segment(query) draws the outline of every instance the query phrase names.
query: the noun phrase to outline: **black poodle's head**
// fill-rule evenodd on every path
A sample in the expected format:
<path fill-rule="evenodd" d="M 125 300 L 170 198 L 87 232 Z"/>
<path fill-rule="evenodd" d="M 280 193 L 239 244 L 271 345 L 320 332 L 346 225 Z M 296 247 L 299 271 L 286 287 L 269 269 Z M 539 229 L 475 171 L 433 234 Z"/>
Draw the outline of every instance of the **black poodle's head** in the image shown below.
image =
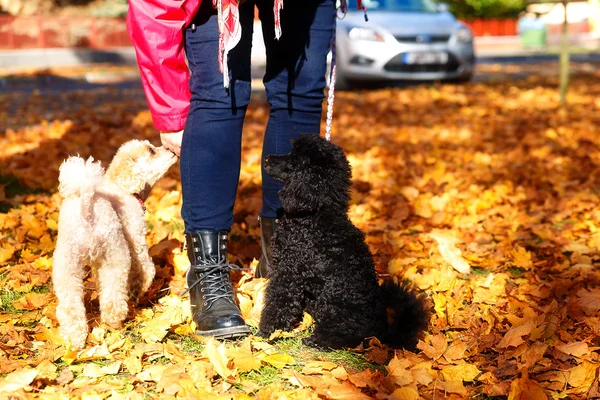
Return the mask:
<path fill-rule="evenodd" d="M 279 194 L 285 213 L 290 214 L 312 212 L 329 208 L 333 210 L 347 212 L 350 197 L 351 175 L 351 168 L 344 152 L 340 147 L 328 141 L 316 134 L 305 134 L 292 142 L 292 152 L 284 155 L 269 155 L 265 160 L 264 167 L 266 172 L 274 179 L 285 184 Z"/>

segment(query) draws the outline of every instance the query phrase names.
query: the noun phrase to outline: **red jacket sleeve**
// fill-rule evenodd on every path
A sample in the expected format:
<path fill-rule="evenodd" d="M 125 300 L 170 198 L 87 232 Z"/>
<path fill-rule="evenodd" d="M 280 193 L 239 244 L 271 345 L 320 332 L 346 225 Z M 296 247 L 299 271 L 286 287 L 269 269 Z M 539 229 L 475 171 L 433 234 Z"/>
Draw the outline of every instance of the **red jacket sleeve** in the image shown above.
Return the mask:
<path fill-rule="evenodd" d="M 156 129 L 166 131 L 178 131 L 184 128 L 190 103 L 189 78 L 189 71 L 186 63 L 183 39 L 183 31 L 195 14 L 199 6 L 201 0 L 129 0 L 129 8 L 127 16 L 127 29 L 134 46 L 143 86 L 153 120 Z"/>

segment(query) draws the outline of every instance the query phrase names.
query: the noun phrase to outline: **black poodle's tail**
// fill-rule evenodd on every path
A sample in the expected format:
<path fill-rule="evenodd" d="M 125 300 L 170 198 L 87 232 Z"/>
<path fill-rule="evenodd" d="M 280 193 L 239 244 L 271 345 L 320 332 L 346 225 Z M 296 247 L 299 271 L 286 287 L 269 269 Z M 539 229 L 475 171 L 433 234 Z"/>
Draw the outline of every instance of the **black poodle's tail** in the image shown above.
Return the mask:
<path fill-rule="evenodd" d="M 387 330 L 382 336 L 381 341 L 391 347 L 411 350 L 415 349 L 419 339 L 428 326 L 431 317 L 431 313 L 426 296 L 418 293 L 409 287 L 408 283 L 404 282 L 400 283 L 396 283 L 390 280 L 386 280 L 381 286 L 382 292 L 387 309 Z"/>

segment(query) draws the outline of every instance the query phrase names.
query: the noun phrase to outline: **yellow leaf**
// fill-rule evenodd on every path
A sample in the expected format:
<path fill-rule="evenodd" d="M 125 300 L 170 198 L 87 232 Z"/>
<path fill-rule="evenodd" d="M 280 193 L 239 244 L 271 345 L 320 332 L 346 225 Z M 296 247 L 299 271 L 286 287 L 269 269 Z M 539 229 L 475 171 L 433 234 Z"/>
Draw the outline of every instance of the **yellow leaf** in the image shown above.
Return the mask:
<path fill-rule="evenodd" d="M 446 350 L 448 346 L 446 337 L 441 333 L 439 333 L 434 336 L 429 336 L 429 340 L 431 341 L 431 345 L 428 344 L 422 341 L 418 341 L 417 347 L 424 352 L 427 356 L 433 360 L 436 360 L 443 355 Z"/>
<path fill-rule="evenodd" d="M 568 379 L 568 383 L 576 389 L 575 392 L 579 394 L 582 394 L 588 391 L 591 386 L 594 382 L 598 366 L 589 362 L 585 361 L 583 363 L 572 368 L 569 372 Z"/>
<path fill-rule="evenodd" d="M 467 393 L 466 389 L 464 386 L 462 381 L 436 381 L 435 385 L 436 389 L 449 393 L 459 394 L 465 396 Z"/>
<path fill-rule="evenodd" d="M 405 186 L 400 189 L 400 193 L 409 201 L 413 201 L 418 198 L 419 194 L 419 190 L 417 188 L 409 186 Z"/>
<path fill-rule="evenodd" d="M 141 372 L 142 370 L 142 363 L 140 357 L 132 354 L 123 360 L 123 364 L 126 369 L 131 375 L 135 375 Z"/>
<path fill-rule="evenodd" d="M 431 372 L 428 369 L 424 368 L 415 368 L 411 370 L 411 374 L 412 374 L 415 381 L 419 384 L 427 386 L 432 382 L 434 378 L 433 374 L 437 375 L 437 373 Z"/>
<path fill-rule="evenodd" d="M 282 368 L 286 365 L 291 364 L 293 364 L 295 360 L 294 359 L 291 355 L 287 354 L 275 354 L 271 355 L 267 355 L 262 359 L 277 368 Z"/>
<path fill-rule="evenodd" d="M 440 293 L 433 293 L 431 296 L 434 302 L 434 309 L 438 317 L 442 317 L 445 315 L 447 300 L 448 299 L 446 293 L 438 292 Z"/>
<path fill-rule="evenodd" d="M 189 268 L 190 266 L 190 262 L 188 257 L 186 253 L 177 252 L 177 253 L 174 252 L 173 258 L 173 262 L 175 270 L 176 275 L 180 275 L 181 276 L 185 274 Z"/>
<path fill-rule="evenodd" d="M 581 254 L 587 254 L 594 253 L 596 249 L 588 247 L 584 244 L 576 242 L 572 242 L 567 245 L 563 247 L 563 252 L 577 252 Z"/>
<path fill-rule="evenodd" d="M 203 356 L 209 359 L 216 371 L 222 378 L 226 379 L 230 379 L 234 375 L 234 371 L 228 367 L 229 360 L 226 354 L 225 344 L 221 343 L 217 347 L 215 339 L 211 337 L 207 342 L 202 352 Z"/>
<path fill-rule="evenodd" d="M 39 239 L 46 231 L 47 227 L 44 221 L 41 221 L 35 217 L 27 214 L 22 217 L 22 222 L 23 226 L 27 229 L 26 234 L 30 237 L 35 239 Z"/>
<path fill-rule="evenodd" d="M 336 383 L 332 383 L 327 391 L 326 389 L 327 398 L 337 400 L 372 400 L 372 397 L 365 394 L 359 389 L 348 382 L 344 382 L 340 384 Z"/>
<path fill-rule="evenodd" d="M 106 343 L 102 343 L 94 346 L 81 351 L 77 355 L 76 361 L 87 361 L 110 358 L 111 354 Z"/>
<path fill-rule="evenodd" d="M 144 381 L 148 381 L 159 382 L 162 376 L 166 369 L 171 366 L 165 365 L 150 365 L 145 368 L 139 373 L 135 375 L 138 380 Z"/>
<path fill-rule="evenodd" d="M 98 344 L 103 342 L 107 333 L 105 328 L 100 327 L 94 327 L 88 336 L 88 339 L 90 342 Z"/>
<path fill-rule="evenodd" d="M 10 260 L 13 256 L 16 249 L 11 245 L 7 243 L 4 243 L 0 248 L 0 264 L 2 264 Z"/>
<path fill-rule="evenodd" d="M 46 224 L 48 228 L 49 229 L 53 231 L 57 231 L 58 229 L 58 225 L 56 220 L 52 219 L 46 219 Z"/>
<path fill-rule="evenodd" d="M 28 248 L 22 251 L 21 250 L 20 257 L 21 259 L 28 262 L 32 262 L 39 257 L 39 256 L 33 253 L 31 249 Z"/>
<path fill-rule="evenodd" d="M 511 253 L 513 257 L 513 263 L 517 266 L 528 270 L 532 268 L 533 264 L 532 265 L 531 254 L 527 250 L 519 246 L 517 246 Z"/>
<path fill-rule="evenodd" d="M 576 357 L 580 357 L 590 352 L 587 343 L 583 342 L 575 342 L 573 343 L 566 344 L 558 347 L 559 350 L 567 354 L 572 355 Z"/>
<path fill-rule="evenodd" d="M 52 266 L 52 260 L 47 256 L 41 256 L 36 259 L 33 263 L 33 264 L 36 268 L 40 270 L 45 271 L 49 270 Z"/>
<path fill-rule="evenodd" d="M 406 387 L 399 388 L 394 391 L 391 395 L 391 398 L 401 400 L 416 400 L 420 399 L 418 391 L 414 388 L 409 386 L 404 386 Z"/>
<path fill-rule="evenodd" d="M 445 381 L 457 381 L 470 382 L 474 380 L 480 373 L 479 369 L 475 365 L 467 363 L 465 363 L 452 366 L 442 368 L 441 373 Z"/>
<path fill-rule="evenodd" d="M 46 359 L 41 362 L 41 363 L 37 365 L 36 370 L 40 372 L 39 373 L 38 377 L 44 379 L 55 379 L 57 376 L 57 366 L 50 361 Z"/>
<path fill-rule="evenodd" d="M 306 331 L 309 327 L 313 325 L 313 319 L 311 315 L 305 312 L 303 315 L 303 318 L 301 322 L 293 331 L 296 332 L 301 332 Z"/>
<path fill-rule="evenodd" d="M 444 352 L 444 357 L 448 362 L 453 363 L 461 362 L 464 359 L 466 350 L 467 350 L 467 346 L 462 340 L 458 339 L 452 342 Z"/>
<path fill-rule="evenodd" d="M 504 274 L 496 274 L 490 273 L 486 279 L 474 290 L 473 297 L 473 302 L 475 303 L 496 304 L 498 297 L 503 296 L 506 290 L 506 284 L 507 276 Z"/>
<path fill-rule="evenodd" d="M 457 271 L 463 274 L 469 274 L 471 269 L 471 268 L 467 261 L 463 258 L 461 250 L 456 247 L 456 239 L 446 232 L 440 231 L 436 231 L 429 234 L 437 243 L 441 255 L 444 260 Z"/>
<path fill-rule="evenodd" d="M 414 203 L 414 206 L 415 214 L 420 217 L 427 219 L 431 218 L 433 216 L 433 212 L 430 205 L 429 201 L 427 198 L 423 196 L 419 196 Z"/>
<path fill-rule="evenodd" d="M 337 364 L 332 362 L 320 361 L 307 361 L 302 370 L 302 373 L 307 375 L 314 374 L 322 374 L 326 371 L 330 371 L 337 367 Z"/>
<path fill-rule="evenodd" d="M 39 371 L 30 368 L 26 368 L 11 373 L 1 380 L 0 381 L 0 393 L 6 393 L 22 389 L 28 387 L 34 380 L 38 375 Z"/>
<path fill-rule="evenodd" d="M 85 364 L 82 374 L 86 377 L 91 378 L 96 378 L 107 375 L 115 375 L 119 373 L 121 366 L 121 362 L 115 362 L 106 366 L 102 366 L 95 364 Z"/>
<path fill-rule="evenodd" d="M 238 372 L 247 372 L 253 370 L 259 369 L 262 365 L 262 361 L 254 356 L 251 350 L 247 348 L 242 347 L 240 348 L 233 348 L 228 351 L 228 354 L 231 358 Z"/>

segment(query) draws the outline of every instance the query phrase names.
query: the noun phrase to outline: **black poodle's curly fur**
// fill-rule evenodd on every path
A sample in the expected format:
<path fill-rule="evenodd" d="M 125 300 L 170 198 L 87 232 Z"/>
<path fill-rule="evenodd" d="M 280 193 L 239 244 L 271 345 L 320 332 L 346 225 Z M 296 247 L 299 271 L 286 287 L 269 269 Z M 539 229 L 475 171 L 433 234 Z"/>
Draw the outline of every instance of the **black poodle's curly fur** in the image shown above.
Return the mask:
<path fill-rule="evenodd" d="M 342 149 L 316 134 L 302 136 L 293 142 L 291 154 L 284 155 L 270 155 L 265 161 L 265 172 L 285 185 L 279 193 L 285 212 L 272 239 L 272 274 L 266 289 L 265 304 L 262 312 L 259 335 L 268 336 L 277 329 L 290 330 L 298 324 L 306 310 L 314 319 L 313 335 L 303 340 L 305 344 L 323 348 L 356 348 L 365 338 L 376 337 L 392 347 L 412 349 L 416 346 L 419 336 L 428 326 L 430 314 L 425 297 L 416 293 L 403 283 L 398 285 L 389 280 L 380 286 L 377 279 L 374 262 L 362 232 L 352 224 L 347 215 L 350 200 L 351 168 Z"/>

